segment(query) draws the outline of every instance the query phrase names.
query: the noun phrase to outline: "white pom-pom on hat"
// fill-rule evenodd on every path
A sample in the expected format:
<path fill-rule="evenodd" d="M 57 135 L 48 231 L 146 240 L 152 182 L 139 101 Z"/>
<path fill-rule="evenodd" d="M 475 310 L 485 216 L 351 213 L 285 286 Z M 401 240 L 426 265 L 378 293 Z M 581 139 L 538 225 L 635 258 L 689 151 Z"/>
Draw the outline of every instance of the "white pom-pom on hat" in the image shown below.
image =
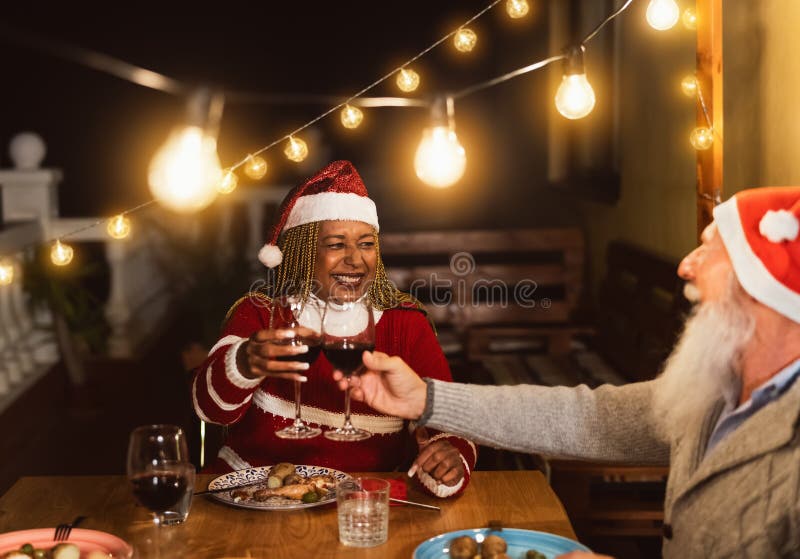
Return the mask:
<path fill-rule="evenodd" d="M 768 210 L 764 215 L 759 223 L 759 233 L 773 243 L 779 243 L 785 241 L 792 241 L 796 240 L 800 231 L 800 222 L 797 217 L 791 212 L 784 209 L 779 210 Z"/>
<path fill-rule="evenodd" d="M 259 250 L 258 257 L 259 261 L 267 267 L 272 268 L 276 267 L 281 264 L 283 256 L 279 248 L 273 244 L 266 244 Z"/>

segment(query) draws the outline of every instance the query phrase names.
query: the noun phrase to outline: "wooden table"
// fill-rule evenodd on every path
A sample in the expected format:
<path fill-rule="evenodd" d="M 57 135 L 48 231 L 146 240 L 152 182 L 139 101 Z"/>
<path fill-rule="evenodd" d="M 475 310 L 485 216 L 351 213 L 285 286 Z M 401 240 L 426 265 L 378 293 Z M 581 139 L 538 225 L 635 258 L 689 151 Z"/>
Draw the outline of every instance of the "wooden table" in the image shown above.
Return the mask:
<path fill-rule="evenodd" d="M 331 505 L 293 511 L 255 511 L 229 507 L 206 497 L 199 497 L 194 500 L 188 520 L 183 525 L 163 527 L 161 533 L 162 558 L 185 557 L 195 559 L 348 557 L 353 558 L 409 558 L 418 544 L 430 537 L 453 530 L 486 527 L 490 521 L 500 521 L 504 527 L 531 529 L 549 532 L 575 539 L 575 535 L 563 507 L 540 473 L 533 471 L 474 472 L 470 486 L 459 498 L 442 500 L 427 496 L 409 483 L 408 499 L 442 506 L 441 512 L 406 506 L 390 507 L 389 542 L 375 548 L 350 548 L 339 544 L 336 507 Z M 90 518 L 80 527 L 113 533 L 131 543 L 136 550 L 135 557 L 148 556 L 154 530 L 149 512 L 134 502 L 127 479 L 123 476 L 73 476 L 69 477 L 22 477 L 0 500 L 0 533 L 22 529 L 52 527 L 83 513 Z M 198 487 L 203 489 L 214 476 L 202 475 L 198 477 Z M 374 474 L 367 474 L 382 477 L 396 477 L 401 474 Z"/>

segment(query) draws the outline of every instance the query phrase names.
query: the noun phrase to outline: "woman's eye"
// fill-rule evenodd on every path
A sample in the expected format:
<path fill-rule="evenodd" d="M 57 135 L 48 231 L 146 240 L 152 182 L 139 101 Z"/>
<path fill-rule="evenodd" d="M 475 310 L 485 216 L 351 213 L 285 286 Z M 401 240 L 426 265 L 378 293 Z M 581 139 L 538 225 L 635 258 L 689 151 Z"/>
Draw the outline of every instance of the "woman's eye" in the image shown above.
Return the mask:
<path fill-rule="evenodd" d="M 375 244 L 373 241 L 367 241 L 369 242 L 364 242 L 360 243 L 361 248 L 366 248 L 364 249 L 372 248 L 376 245 Z"/>
<path fill-rule="evenodd" d="M 344 244 L 342 243 L 334 243 L 327 245 L 328 250 L 329 249 L 340 249 L 344 247 Z"/>

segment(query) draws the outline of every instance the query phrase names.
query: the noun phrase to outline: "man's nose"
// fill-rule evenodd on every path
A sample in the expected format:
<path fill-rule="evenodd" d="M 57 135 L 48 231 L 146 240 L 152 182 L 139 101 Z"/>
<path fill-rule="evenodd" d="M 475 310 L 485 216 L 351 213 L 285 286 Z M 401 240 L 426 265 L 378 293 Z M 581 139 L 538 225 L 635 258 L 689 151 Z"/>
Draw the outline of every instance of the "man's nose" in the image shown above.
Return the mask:
<path fill-rule="evenodd" d="M 695 276 L 695 251 L 693 251 L 685 256 L 680 263 L 678 267 L 677 273 L 679 277 L 687 281 L 692 281 Z"/>

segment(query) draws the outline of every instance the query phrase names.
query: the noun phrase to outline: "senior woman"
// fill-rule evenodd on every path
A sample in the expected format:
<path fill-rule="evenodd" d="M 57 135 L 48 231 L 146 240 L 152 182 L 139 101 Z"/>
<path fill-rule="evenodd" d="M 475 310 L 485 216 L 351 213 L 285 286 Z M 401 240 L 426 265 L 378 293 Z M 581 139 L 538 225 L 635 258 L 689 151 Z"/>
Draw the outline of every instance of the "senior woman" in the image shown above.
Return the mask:
<path fill-rule="evenodd" d="M 417 429 L 400 419 L 380 413 L 362 403 L 353 403 L 352 420 L 375 435 L 363 441 L 335 441 L 322 437 L 288 440 L 277 437 L 274 432 L 294 422 L 295 412 L 292 379 L 307 378 L 303 386 L 303 417 L 310 423 L 329 428 L 340 427 L 344 421 L 342 396 L 332 376 L 333 368 L 323 354 L 312 364 L 276 361 L 277 357 L 298 353 L 297 347 L 277 344 L 282 332 L 269 329 L 269 301 L 261 294 L 250 294 L 236 303 L 229 313 L 220 338 L 202 366 L 195 370 L 192 388 L 194 409 L 202 420 L 229 426 L 226 440 L 212 469 L 220 472 L 284 462 L 322 466 L 348 471 L 393 471 L 415 462 L 422 465 L 415 469 L 420 483 L 433 494 L 445 498 L 465 489 L 476 458 L 475 447 L 470 441 L 450 434 Z M 359 174 L 350 162 L 337 160 L 291 191 L 283 202 L 271 241 L 259 252 L 259 259 L 274 272 L 274 290 L 280 292 L 289 285 L 302 287 L 305 300 L 328 298 L 344 291 L 368 296 L 374 310 L 376 350 L 399 357 L 432 378 L 451 382 L 449 367 L 422 306 L 412 295 L 398 291 L 388 280 L 379 254 L 377 211 Z"/>

